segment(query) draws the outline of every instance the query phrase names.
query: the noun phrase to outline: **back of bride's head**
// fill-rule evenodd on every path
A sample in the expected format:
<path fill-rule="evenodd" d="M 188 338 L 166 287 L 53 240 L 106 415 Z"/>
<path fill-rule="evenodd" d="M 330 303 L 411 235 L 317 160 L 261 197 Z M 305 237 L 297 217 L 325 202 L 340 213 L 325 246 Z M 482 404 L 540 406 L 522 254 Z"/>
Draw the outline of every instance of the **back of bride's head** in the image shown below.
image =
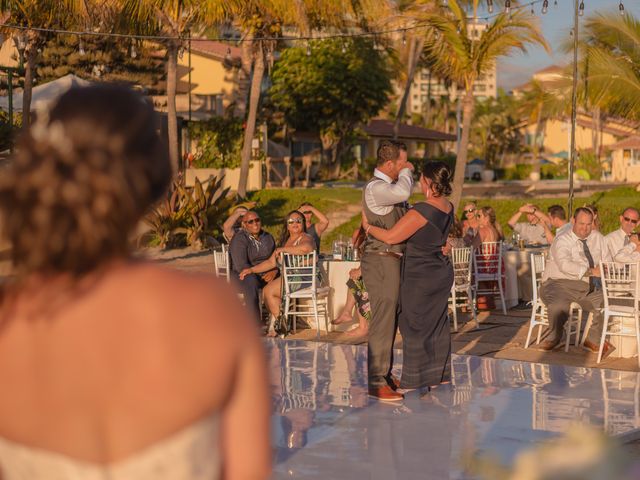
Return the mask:
<path fill-rule="evenodd" d="M 166 147 L 157 134 L 157 125 L 152 106 L 140 95 L 125 87 L 102 85 L 71 90 L 63 95 L 47 113 L 40 113 L 32 127 L 18 142 L 16 153 L 6 169 L 0 172 L 0 210 L 3 233 L 11 244 L 13 261 L 18 274 L 63 272 L 79 275 L 95 268 L 107 261 L 128 254 L 128 235 L 151 204 L 165 192 L 171 177 L 171 169 Z"/>

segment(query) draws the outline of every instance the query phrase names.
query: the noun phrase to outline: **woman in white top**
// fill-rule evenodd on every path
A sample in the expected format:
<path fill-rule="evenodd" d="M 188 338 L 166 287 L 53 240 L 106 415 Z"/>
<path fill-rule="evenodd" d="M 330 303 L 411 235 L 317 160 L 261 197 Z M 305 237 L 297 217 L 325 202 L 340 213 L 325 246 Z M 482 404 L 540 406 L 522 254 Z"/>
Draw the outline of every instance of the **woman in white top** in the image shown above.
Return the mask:
<path fill-rule="evenodd" d="M 40 113 L 34 125 L 22 139 L 14 159 L 0 177 L 0 210 L 16 273 L 14 280 L 4 285 L 0 313 L 0 477 L 4 480 L 72 479 L 159 480 L 268 477 L 270 468 L 268 388 L 264 353 L 256 328 L 227 286 L 208 276 L 183 273 L 129 257 L 129 236 L 151 204 L 163 196 L 172 176 L 166 147 L 156 133 L 157 122 L 151 104 L 129 89 L 107 85 L 73 89 L 62 96 L 49 112 Z"/>

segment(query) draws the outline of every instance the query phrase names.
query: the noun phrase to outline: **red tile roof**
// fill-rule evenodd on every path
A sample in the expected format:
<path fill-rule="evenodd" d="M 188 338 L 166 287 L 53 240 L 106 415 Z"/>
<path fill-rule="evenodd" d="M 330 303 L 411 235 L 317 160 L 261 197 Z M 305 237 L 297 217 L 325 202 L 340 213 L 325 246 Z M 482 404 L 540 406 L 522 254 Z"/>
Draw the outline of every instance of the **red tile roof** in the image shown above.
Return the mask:
<path fill-rule="evenodd" d="M 230 50 L 232 58 L 241 58 L 241 49 L 231 43 L 226 43 L 210 40 L 191 40 L 191 49 L 195 52 L 199 52 L 211 55 L 222 60 L 226 57 L 228 50 Z"/>
<path fill-rule="evenodd" d="M 605 147 L 609 150 L 626 149 L 633 149 L 640 150 L 640 136 L 636 135 L 626 138 L 612 145 Z"/>
<path fill-rule="evenodd" d="M 413 125 L 401 124 L 398 137 L 401 139 L 405 139 L 429 141 L 456 141 L 456 135 L 450 134 Z M 377 119 L 373 119 L 364 127 L 364 131 L 370 136 L 379 137 L 387 137 L 391 138 L 393 135 L 393 122 L 389 120 Z"/>

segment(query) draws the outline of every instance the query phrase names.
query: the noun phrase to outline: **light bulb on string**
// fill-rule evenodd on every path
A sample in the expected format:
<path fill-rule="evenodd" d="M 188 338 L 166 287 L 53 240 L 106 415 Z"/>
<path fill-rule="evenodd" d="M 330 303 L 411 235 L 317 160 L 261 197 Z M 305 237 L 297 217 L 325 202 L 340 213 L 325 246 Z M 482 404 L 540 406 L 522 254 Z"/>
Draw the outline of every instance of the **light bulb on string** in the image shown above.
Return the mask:
<path fill-rule="evenodd" d="M 79 55 L 84 56 L 86 53 L 81 37 L 79 40 L 79 47 L 78 51 Z"/>
<path fill-rule="evenodd" d="M 535 10 L 534 12 L 533 4 L 531 5 L 531 9 L 530 11 L 531 15 L 535 15 Z"/>
<path fill-rule="evenodd" d="M 406 35 L 406 31 L 403 31 L 402 40 L 403 47 L 404 46 L 406 46 L 407 42 Z"/>
<path fill-rule="evenodd" d="M 184 48 L 179 48 L 178 53 L 179 60 L 180 59 L 182 59 L 184 55 Z"/>
<path fill-rule="evenodd" d="M 134 60 L 137 56 L 137 51 L 135 45 L 136 44 L 132 44 L 131 46 L 131 50 L 130 54 L 131 58 L 134 58 Z"/>
<path fill-rule="evenodd" d="M 306 50 L 306 54 L 307 56 L 311 56 L 311 48 L 310 44 L 307 44 Z"/>
<path fill-rule="evenodd" d="M 505 0 L 505 6 L 504 11 L 506 14 L 510 14 L 511 8 L 511 1 L 509 0 Z"/>
<path fill-rule="evenodd" d="M 619 8 L 620 15 L 624 15 L 625 13 L 625 9 L 624 5 L 622 1 L 620 1 L 619 5 L 618 9 Z"/>
<path fill-rule="evenodd" d="M 493 13 L 493 0 L 488 0 L 487 3 L 488 11 L 490 14 Z"/>
<path fill-rule="evenodd" d="M 347 51 L 346 44 L 343 39 L 342 46 L 341 50 L 342 54 L 346 54 Z"/>
<path fill-rule="evenodd" d="M 579 16 L 583 16 L 584 14 L 584 10 L 585 6 L 584 5 L 584 1 L 581 1 L 580 5 L 579 6 L 579 10 L 578 12 Z"/>
<path fill-rule="evenodd" d="M 542 14 L 546 14 L 548 10 L 548 0 L 544 0 L 543 3 L 541 12 Z"/>
<path fill-rule="evenodd" d="M 232 59 L 232 56 L 230 47 L 227 47 L 226 56 L 225 54 L 225 59 L 229 61 Z"/>

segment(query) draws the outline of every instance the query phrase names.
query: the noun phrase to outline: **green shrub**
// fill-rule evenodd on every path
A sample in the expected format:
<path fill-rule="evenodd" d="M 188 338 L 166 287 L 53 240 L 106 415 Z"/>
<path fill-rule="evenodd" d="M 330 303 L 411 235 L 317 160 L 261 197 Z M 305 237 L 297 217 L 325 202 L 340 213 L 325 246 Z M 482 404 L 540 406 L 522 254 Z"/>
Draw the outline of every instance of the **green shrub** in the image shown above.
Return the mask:
<path fill-rule="evenodd" d="M 504 180 L 523 180 L 528 179 L 533 167 L 532 165 L 524 164 L 519 164 L 514 167 L 509 167 L 504 170 Z"/>
<path fill-rule="evenodd" d="M 195 142 L 195 151 L 193 155 L 192 166 L 198 168 L 237 168 L 240 164 L 244 130 L 242 120 L 237 118 L 219 117 L 215 116 L 205 121 L 191 121 L 188 126 L 190 138 Z"/>

